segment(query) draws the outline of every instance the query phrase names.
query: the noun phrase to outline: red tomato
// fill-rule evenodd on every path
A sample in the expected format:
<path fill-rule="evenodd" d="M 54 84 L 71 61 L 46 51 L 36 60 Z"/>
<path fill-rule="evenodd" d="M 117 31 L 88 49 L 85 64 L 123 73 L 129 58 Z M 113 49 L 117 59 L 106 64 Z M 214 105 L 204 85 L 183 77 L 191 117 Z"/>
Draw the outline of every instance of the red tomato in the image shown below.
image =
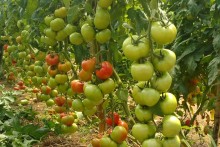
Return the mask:
<path fill-rule="evenodd" d="M 59 62 L 59 58 L 58 54 L 51 53 L 47 55 L 45 61 L 46 59 L 47 64 L 50 65 L 57 65 Z"/>
<path fill-rule="evenodd" d="M 90 81 L 92 78 L 92 73 L 90 72 L 88 72 L 82 69 L 78 74 L 79 79 L 83 81 Z"/>
<path fill-rule="evenodd" d="M 96 76 L 100 79 L 104 80 L 110 78 L 113 73 L 113 66 L 107 61 L 105 61 L 101 63 L 101 68 L 98 70 L 96 70 Z"/>
<path fill-rule="evenodd" d="M 8 48 L 8 44 L 5 44 L 3 47 L 4 51 L 7 52 Z"/>
<path fill-rule="evenodd" d="M 105 121 L 107 125 L 112 126 L 112 119 L 110 118 L 106 118 L 106 119 Z"/>
<path fill-rule="evenodd" d="M 65 97 L 63 97 L 59 96 L 61 97 L 56 97 L 54 100 L 54 101 L 57 105 L 58 106 L 63 106 L 64 105 L 66 101 Z"/>

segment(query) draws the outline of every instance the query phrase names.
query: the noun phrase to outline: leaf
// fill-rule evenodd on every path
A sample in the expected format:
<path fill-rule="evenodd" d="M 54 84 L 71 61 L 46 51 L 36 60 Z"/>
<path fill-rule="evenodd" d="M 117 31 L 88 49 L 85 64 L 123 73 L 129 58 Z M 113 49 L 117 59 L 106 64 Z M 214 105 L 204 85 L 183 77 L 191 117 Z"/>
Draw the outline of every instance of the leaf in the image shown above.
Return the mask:
<path fill-rule="evenodd" d="M 214 37 L 213 42 L 214 43 L 212 43 L 215 51 L 218 52 L 220 51 L 220 34 L 216 32 L 216 33 L 213 34 L 213 39 Z"/>
<path fill-rule="evenodd" d="M 190 54 L 196 50 L 196 46 L 193 44 L 189 45 L 188 46 L 181 55 L 180 58 L 179 56 L 177 62 L 179 62 L 186 56 Z M 188 39 L 187 38 L 187 40 L 188 40 Z M 185 59 L 184 58 L 184 60 L 185 60 Z"/>
<path fill-rule="evenodd" d="M 185 144 L 186 146 L 187 147 L 191 147 L 190 143 L 186 140 L 185 139 L 181 139 L 181 142 Z"/>
<path fill-rule="evenodd" d="M 68 10 L 67 19 L 68 23 L 70 23 L 70 24 L 75 22 L 79 19 L 80 15 L 79 17 L 81 9 L 80 10 L 79 5 L 75 5 L 69 8 L 71 9 Z"/>
<path fill-rule="evenodd" d="M 117 97 L 123 101 L 126 101 L 127 103 L 128 97 L 128 89 L 124 88 L 119 88 L 116 92 Z"/>
<path fill-rule="evenodd" d="M 29 135 L 33 137 L 33 138 L 38 140 L 42 138 L 44 136 L 48 134 L 46 133 L 50 132 L 50 129 L 48 128 L 43 127 L 45 128 L 38 128 L 34 130 L 34 131 L 29 133 Z"/>
<path fill-rule="evenodd" d="M 197 62 L 196 64 L 195 60 L 193 56 L 186 56 L 188 57 L 184 58 L 184 65 L 186 65 L 186 67 L 187 71 L 190 75 L 194 73 L 197 66 Z"/>
<path fill-rule="evenodd" d="M 210 134 L 207 134 L 209 138 L 211 141 L 211 145 L 210 146 L 214 147 L 218 147 L 217 146 L 213 138 Z"/>
<path fill-rule="evenodd" d="M 210 85 L 216 80 L 219 75 L 219 71 L 218 67 L 220 63 L 220 56 L 216 56 L 218 57 L 213 58 L 209 64 L 207 68 L 208 68 L 208 85 Z"/>

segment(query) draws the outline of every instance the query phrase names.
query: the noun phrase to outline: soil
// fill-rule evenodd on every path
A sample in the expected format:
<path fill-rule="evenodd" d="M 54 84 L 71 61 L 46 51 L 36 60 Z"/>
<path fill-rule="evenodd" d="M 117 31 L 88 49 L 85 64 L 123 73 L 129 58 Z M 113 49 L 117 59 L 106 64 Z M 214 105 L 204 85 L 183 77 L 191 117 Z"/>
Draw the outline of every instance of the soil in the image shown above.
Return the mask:
<path fill-rule="evenodd" d="M 73 134 L 65 135 L 58 135 L 51 133 L 44 138 L 37 144 L 36 144 L 32 147 L 91 147 L 91 139 L 96 138 L 98 133 L 97 128 L 94 128 L 94 126 L 89 126 L 86 121 L 82 117 L 82 121 L 81 119 L 80 122 L 79 130 Z M 188 140 L 186 141 L 190 141 L 193 144 L 192 147 L 210 147 L 210 145 L 209 145 L 211 141 L 209 136 L 204 134 L 203 131 L 204 126 L 207 124 L 205 120 L 200 117 L 202 116 L 198 116 L 198 122 L 201 129 L 197 131 L 196 132 L 194 128 L 187 136 Z M 29 93 L 30 92 L 23 91 L 23 94 L 17 99 L 29 98 L 30 102 L 29 105 L 32 105 L 33 109 L 39 114 L 36 116 L 40 118 L 45 115 L 45 111 L 50 112 L 47 114 L 52 114 L 54 113 L 52 109 L 47 107 L 45 103 L 43 102 L 38 102 L 33 94 Z M 128 139 L 129 145 L 132 147 L 138 147 L 138 145 L 133 141 L 131 136 L 129 136 Z M 4 88 L 7 90 L 11 90 L 13 84 L 9 84 L 5 82 L 1 82 L 0 85 L 3 84 L 7 87 Z M 211 120 L 210 124 L 211 126 L 213 122 Z M 198 132 L 201 132 L 200 136 Z M 186 147 L 183 144 L 182 147 Z M 217 146 L 220 146 L 220 142 L 219 145 Z"/>

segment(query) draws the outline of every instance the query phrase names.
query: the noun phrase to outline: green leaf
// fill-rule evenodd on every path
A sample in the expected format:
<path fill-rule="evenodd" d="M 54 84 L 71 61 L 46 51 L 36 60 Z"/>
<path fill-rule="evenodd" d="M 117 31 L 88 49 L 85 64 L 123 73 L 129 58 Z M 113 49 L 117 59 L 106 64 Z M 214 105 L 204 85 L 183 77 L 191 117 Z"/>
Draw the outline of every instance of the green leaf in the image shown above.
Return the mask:
<path fill-rule="evenodd" d="M 185 139 L 181 139 L 181 142 L 185 144 L 186 146 L 187 147 L 191 147 L 190 143 L 186 140 Z"/>
<path fill-rule="evenodd" d="M 220 50 L 220 33 L 218 32 L 217 32 L 213 34 L 213 39 L 214 37 L 213 42 L 213 46 L 216 52 L 218 53 Z"/>
<path fill-rule="evenodd" d="M 67 19 L 68 23 L 71 23 L 69 24 L 74 23 L 79 19 L 81 11 L 80 5 L 75 5 L 69 8 L 71 9 L 68 10 Z"/>
<path fill-rule="evenodd" d="M 210 146 L 214 147 L 218 147 L 217 146 L 213 138 L 210 134 L 207 134 L 209 138 L 211 141 L 211 145 Z"/>
<path fill-rule="evenodd" d="M 46 135 L 48 134 L 46 133 L 50 132 L 50 129 L 49 128 L 39 128 L 35 129 L 32 133 L 31 131 L 29 134 L 30 135 L 35 139 L 39 140 L 40 139 Z"/>
<path fill-rule="evenodd" d="M 177 62 L 179 62 L 186 56 L 190 54 L 196 50 L 196 46 L 193 44 L 192 44 L 188 46 L 181 55 L 180 58 L 179 56 Z M 187 40 L 188 40 L 188 39 L 187 38 Z M 185 60 L 185 59 L 184 58 L 184 60 Z"/>
<path fill-rule="evenodd" d="M 213 61 L 212 59 L 208 66 L 208 85 L 210 85 L 216 80 L 219 75 L 219 71 L 218 67 L 220 63 L 220 56 L 216 56 L 218 57 L 213 58 Z"/>
<path fill-rule="evenodd" d="M 126 101 L 127 103 L 128 99 L 128 89 L 124 88 L 119 88 L 116 92 L 117 97 L 123 101 Z"/>

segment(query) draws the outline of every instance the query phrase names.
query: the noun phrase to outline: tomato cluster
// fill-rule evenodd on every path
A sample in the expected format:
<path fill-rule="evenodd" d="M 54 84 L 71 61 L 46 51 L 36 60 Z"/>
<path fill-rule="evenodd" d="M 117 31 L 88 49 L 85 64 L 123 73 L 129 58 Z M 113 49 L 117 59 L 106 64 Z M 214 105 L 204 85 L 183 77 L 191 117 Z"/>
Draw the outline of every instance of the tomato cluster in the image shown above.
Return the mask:
<path fill-rule="evenodd" d="M 138 122 L 133 126 L 131 131 L 133 136 L 144 146 L 161 146 L 161 145 L 165 146 L 174 140 L 176 146 L 180 146 L 180 143 L 178 135 L 180 131 L 181 127 L 180 121 L 174 114 L 177 107 L 177 99 L 173 94 L 168 92 L 168 91 L 172 84 L 172 78 L 169 72 L 173 69 L 176 62 L 176 56 L 174 52 L 168 49 L 163 48 L 159 48 L 153 49 L 154 46 L 150 44 L 149 38 L 141 37 L 134 35 L 124 40 L 122 47 L 124 55 L 130 60 L 133 61 L 130 68 L 131 75 L 137 83 L 133 87 L 132 92 L 132 96 L 137 105 L 135 109 L 135 115 Z M 165 24 L 168 26 L 163 26 L 161 22 L 152 22 L 151 27 L 151 35 L 153 40 L 157 44 L 161 45 L 165 45 L 171 43 L 175 39 L 176 35 L 176 27 L 170 22 Z M 155 114 L 163 118 L 161 124 L 163 129 L 160 131 L 166 139 L 162 142 L 156 138 L 154 138 L 156 133 L 157 133 L 157 129 L 153 121 Z"/>

